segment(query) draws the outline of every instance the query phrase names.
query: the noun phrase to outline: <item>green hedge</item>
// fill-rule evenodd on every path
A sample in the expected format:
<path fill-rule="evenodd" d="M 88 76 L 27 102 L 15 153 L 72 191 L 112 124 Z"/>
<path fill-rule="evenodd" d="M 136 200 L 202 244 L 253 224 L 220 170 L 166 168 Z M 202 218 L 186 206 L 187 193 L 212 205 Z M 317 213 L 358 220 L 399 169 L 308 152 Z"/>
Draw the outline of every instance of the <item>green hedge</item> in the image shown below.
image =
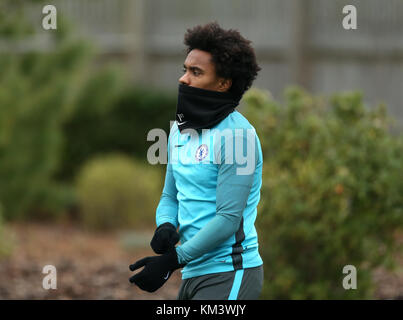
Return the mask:
<path fill-rule="evenodd" d="M 64 131 L 64 126 L 80 109 L 83 104 L 90 110 L 95 104 L 99 112 L 107 112 L 120 96 L 127 84 L 120 68 L 110 65 L 99 68 L 92 63 L 94 52 L 91 47 L 81 42 L 72 41 L 56 32 L 55 47 L 47 52 L 31 52 L 18 55 L 6 53 L 0 56 L 0 125 L 0 198 L 4 206 L 4 215 L 6 219 L 24 218 L 42 212 L 49 212 L 48 216 L 54 214 L 72 204 L 73 196 L 66 180 L 58 179 L 57 175 L 63 164 L 72 161 L 64 156 L 64 151 L 71 141 Z M 85 138 L 81 137 L 79 143 L 85 142 Z M 57 32 L 63 33 L 63 28 Z M 85 127 L 88 123 L 81 123 Z"/>
<path fill-rule="evenodd" d="M 147 141 L 147 133 L 154 128 L 161 128 L 169 133 L 169 121 L 175 117 L 176 99 L 175 95 L 153 88 L 134 87 L 127 84 L 112 104 L 108 104 L 108 108 L 104 107 L 104 91 L 107 86 L 107 78 L 103 84 L 101 79 L 95 80 L 89 83 L 90 87 L 84 90 L 85 94 L 79 101 L 75 112 L 69 120 L 63 124 L 63 134 L 65 138 L 65 143 L 62 153 L 62 161 L 57 174 L 57 178 L 64 181 L 70 181 L 76 175 L 79 168 L 86 160 L 99 154 L 114 152 L 120 152 L 132 156 L 145 163 L 147 156 L 147 150 L 152 143 Z"/>
<path fill-rule="evenodd" d="M 47 54 L 32 53 L 20 55 L 3 54 L 0 58 L 0 106 L 0 199 L 4 206 L 4 218 L 14 218 L 23 217 L 36 200 L 38 196 L 47 190 L 53 174 L 58 166 L 60 150 L 62 146 L 63 137 L 60 125 L 71 111 L 74 94 L 80 74 L 80 68 L 85 60 L 87 53 L 85 47 L 78 45 L 67 46 Z"/>
<path fill-rule="evenodd" d="M 153 142 L 147 142 L 147 132 L 154 128 L 161 128 L 169 133 L 169 120 L 174 118 L 177 97 L 151 88 L 134 88 L 129 82 L 120 68 L 110 65 L 97 69 L 89 62 L 92 55 L 90 48 L 79 44 L 68 43 L 62 45 L 52 53 L 29 53 L 18 56 L 6 55 L 0 57 L 0 124 L 0 199 L 4 205 L 4 215 L 5 219 L 32 218 L 53 218 L 61 215 L 70 207 L 75 207 L 75 196 L 71 185 L 80 167 L 89 159 L 98 155 L 110 152 L 121 152 L 145 161 L 147 149 Z"/>
<path fill-rule="evenodd" d="M 155 211 L 158 204 L 162 188 L 162 182 L 161 171 L 149 166 L 137 162 L 125 155 L 119 154 L 110 154 L 97 157 L 88 161 L 81 169 L 77 177 L 76 187 L 78 200 L 80 209 L 80 219 L 83 225 L 92 229 L 98 229 L 129 228 L 134 227 L 141 228 L 151 226 L 155 226 Z"/>
<path fill-rule="evenodd" d="M 58 18 L 58 29 L 49 33 L 54 41 L 48 51 L 15 54 L 5 52 L 0 54 L 0 198 L 4 208 L 4 216 L 6 220 L 32 218 L 62 218 L 65 212 L 72 212 L 76 205 L 76 195 L 72 184 L 79 169 L 87 160 L 101 154 L 113 152 L 121 152 L 138 158 L 145 162 L 147 148 L 153 143 L 146 140 L 148 130 L 155 128 L 162 128 L 169 132 L 169 120 L 174 118 L 176 102 L 176 96 L 150 88 L 133 88 L 126 69 L 108 64 L 102 66 L 96 65 L 96 53 L 90 43 L 72 38 L 74 26 L 62 13 Z M 34 35 L 36 31 L 31 20 L 26 18 L 21 5 L 23 1 L 5 0 L 0 5 L 0 38 L 11 43 L 16 39 L 23 41 L 25 37 Z"/>
<path fill-rule="evenodd" d="M 348 299 L 373 297 L 373 285 L 370 274 L 376 266 L 390 266 L 397 248 L 396 236 L 403 225 L 403 180 L 401 176 L 403 169 L 403 146 L 401 137 L 393 137 L 388 130 L 389 123 L 384 105 L 370 110 L 363 105 L 361 93 L 352 92 L 342 93 L 329 98 L 313 96 L 297 88 L 289 88 L 285 93 L 285 102 L 281 104 L 273 100 L 266 92 L 251 89 L 245 97 L 245 115 L 255 127 L 261 140 L 264 158 L 262 196 L 258 211 L 257 223 L 260 239 L 260 249 L 265 265 L 265 282 L 262 299 Z M 354 265 L 357 270 L 357 290 L 345 290 L 341 284 L 345 276 L 342 272 L 345 265 Z"/>
<path fill-rule="evenodd" d="M 6 228 L 5 229 L 3 218 L 3 207 L 1 203 L 0 204 L 0 260 L 8 256 L 13 252 L 15 245 L 16 240 L 15 237 L 14 233 L 10 232 L 11 231 Z"/>

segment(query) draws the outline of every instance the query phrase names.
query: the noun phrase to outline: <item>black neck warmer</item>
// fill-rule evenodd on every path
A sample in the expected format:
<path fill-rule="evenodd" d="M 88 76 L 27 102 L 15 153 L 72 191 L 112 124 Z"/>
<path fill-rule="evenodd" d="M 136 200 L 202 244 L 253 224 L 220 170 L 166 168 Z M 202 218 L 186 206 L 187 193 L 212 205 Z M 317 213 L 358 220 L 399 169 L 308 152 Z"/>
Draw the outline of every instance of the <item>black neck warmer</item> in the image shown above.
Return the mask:
<path fill-rule="evenodd" d="M 239 103 L 241 97 L 238 97 L 229 92 L 222 92 L 214 91 L 188 86 L 183 84 L 179 84 L 178 99 L 177 103 L 176 118 L 179 130 L 181 131 L 188 128 L 197 129 L 205 129 L 210 128 L 217 124 L 233 111 Z"/>

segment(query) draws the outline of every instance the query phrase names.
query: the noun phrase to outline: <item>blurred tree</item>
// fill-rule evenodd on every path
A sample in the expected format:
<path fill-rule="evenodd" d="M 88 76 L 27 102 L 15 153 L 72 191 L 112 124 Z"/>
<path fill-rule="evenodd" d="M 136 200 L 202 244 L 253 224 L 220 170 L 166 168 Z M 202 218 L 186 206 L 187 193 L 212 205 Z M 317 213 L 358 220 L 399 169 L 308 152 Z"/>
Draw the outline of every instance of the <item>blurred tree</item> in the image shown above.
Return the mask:
<path fill-rule="evenodd" d="M 81 41 L 69 39 L 67 31 L 69 25 L 59 14 L 58 19 L 58 30 L 50 32 L 53 46 L 47 51 L 39 53 L 34 51 L 18 54 L 10 52 L 0 54 L 0 137 L 0 199 L 4 207 L 4 217 L 9 218 L 23 217 L 39 203 L 56 211 L 73 198 L 69 190 L 51 179 L 60 164 L 61 151 L 64 143 L 62 128 L 63 123 L 74 113 L 77 99 L 83 95 L 83 88 L 100 75 L 108 79 L 98 86 L 99 91 L 96 97 L 104 106 L 111 102 L 111 97 L 116 96 L 121 85 L 117 71 L 111 69 L 96 71 L 90 62 L 94 52 L 90 46 Z M 23 16 L 21 8 L 22 1 L 2 1 L 0 8 L 0 30 L 2 45 L 12 44 L 15 39 L 24 39 L 35 32 L 31 22 Z"/>
<path fill-rule="evenodd" d="M 146 139 L 149 129 L 162 128 L 169 132 L 169 120 L 174 117 L 176 97 L 151 88 L 133 88 L 128 80 L 127 72 L 120 66 L 109 64 L 100 67 L 96 60 L 95 50 L 88 40 L 75 39 L 72 27 L 63 15 L 58 13 L 58 29 L 45 32 L 51 39 L 49 48 L 38 52 L 33 50 L 17 54 L 13 51 L 15 40 L 23 41 L 36 33 L 45 31 L 36 29 L 39 25 L 25 17 L 23 7 L 40 1 L 7 1 L 1 2 L 0 12 L 0 34 L 3 46 L 8 49 L 0 55 L 0 156 L 0 199 L 4 206 L 4 218 L 9 219 L 31 217 L 44 218 L 63 213 L 68 207 L 75 207 L 77 201 L 73 181 L 81 166 L 89 159 L 102 154 L 114 152 L 122 152 L 146 162 L 147 146 Z"/>

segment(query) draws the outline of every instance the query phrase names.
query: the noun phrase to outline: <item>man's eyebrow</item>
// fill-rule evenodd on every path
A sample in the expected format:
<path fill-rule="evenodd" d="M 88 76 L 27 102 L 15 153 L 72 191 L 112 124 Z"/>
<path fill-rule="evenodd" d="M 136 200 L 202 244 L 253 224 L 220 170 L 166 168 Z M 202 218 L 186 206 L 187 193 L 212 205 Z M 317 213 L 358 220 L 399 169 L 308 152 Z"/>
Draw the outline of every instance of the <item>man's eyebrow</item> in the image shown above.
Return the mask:
<path fill-rule="evenodd" d="M 201 68 L 197 66 L 191 66 L 193 65 L 188 66 L 187 67 L 184 63 L 183 66 L 186 70 L 188 68 L 192 70 L 195 70 L 203 72 L 204 70 Z"/>

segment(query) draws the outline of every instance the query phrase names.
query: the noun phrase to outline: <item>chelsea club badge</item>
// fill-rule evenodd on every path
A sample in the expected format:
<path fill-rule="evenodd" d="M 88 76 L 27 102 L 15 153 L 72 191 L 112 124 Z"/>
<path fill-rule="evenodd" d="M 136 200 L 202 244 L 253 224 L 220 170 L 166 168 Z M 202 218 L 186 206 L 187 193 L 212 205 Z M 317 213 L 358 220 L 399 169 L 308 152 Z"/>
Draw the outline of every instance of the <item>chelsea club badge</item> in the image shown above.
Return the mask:
<path fill-rule="evenodd" d="M 197 161 L 202 161 L 208 154 L 208 146 L 205 144 L 203 144 L 199 146 L 196 151 L 195 157 Z"/>

